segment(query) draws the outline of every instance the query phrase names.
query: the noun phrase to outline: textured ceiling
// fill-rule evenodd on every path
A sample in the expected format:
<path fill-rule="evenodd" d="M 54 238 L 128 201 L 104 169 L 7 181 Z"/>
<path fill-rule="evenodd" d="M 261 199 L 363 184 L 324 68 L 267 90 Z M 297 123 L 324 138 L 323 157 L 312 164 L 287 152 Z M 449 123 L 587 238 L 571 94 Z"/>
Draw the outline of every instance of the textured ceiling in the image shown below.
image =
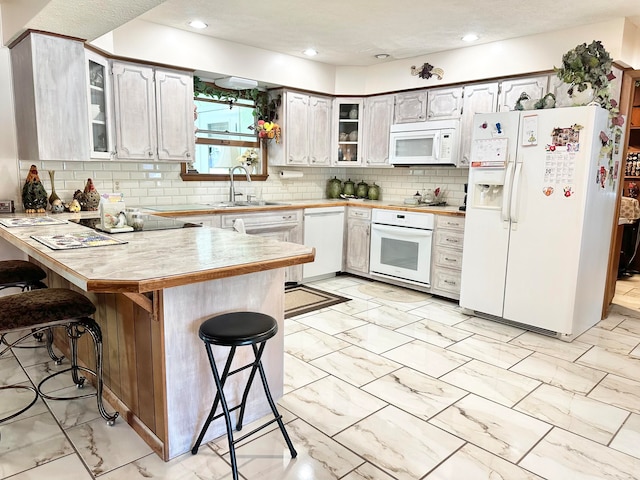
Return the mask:
<path fill-rule="evenodd" d="M 379 53 L 391 54 L 390 60 L 412 57 L 469 46 L 460 40 L 462 35 L 471 31 L 481 36 L 478 44 L 600 22 L 619 17 L 640 17 L 640 0 L 562 0 L 484 0 L 324 0 L 320 1 L 298 0 L 270 0 L 263 2 L 252 0 L 213 1 L 209 0 L 169 0 L 142 15 L 141 19 L 186 30 L 194 30 L 186 24 L 196 17 L 210 26 L 198 33 L 300 57 L 304 48 L 313 47 L 320 52 L 313 60 L 338 65 L 368 65 L 381 62 L 373 56 Z"/>
<path fill-rule="evenodd" d="M 606 21 L 614 18 L 627 17 L 640 26 L 640 0 L 564 0 L 560 3 L 556 0 L 424 0 L 269 0 L 261 2 L 254 0 L 108 0 L 1 0 L 5 38 L 17 36 L 23 28 L 44 30 L 92 40 L 137 17 L 144 20 L 195 32 L 187 23 L 196 17 L 210 25 L 197 33 L 295 56 L 303 56 L 301 52 L 308 47 L 316 48 L 320 54 L 313 60 L 336 65 L 369 65 L 386 61 L 375 59 L 374 54 L 389 53 L 389 60 L 413 57 L 468 46 L 460 40 L 463 34 L 473 31 L 480 36 L 479 44 Z M 37 10 L 19 25 L 10 25 L 15 31 L 7 32 L 7 18 L 12 9 Z M 10 19 L 21 17 L 13 14 Z"/>

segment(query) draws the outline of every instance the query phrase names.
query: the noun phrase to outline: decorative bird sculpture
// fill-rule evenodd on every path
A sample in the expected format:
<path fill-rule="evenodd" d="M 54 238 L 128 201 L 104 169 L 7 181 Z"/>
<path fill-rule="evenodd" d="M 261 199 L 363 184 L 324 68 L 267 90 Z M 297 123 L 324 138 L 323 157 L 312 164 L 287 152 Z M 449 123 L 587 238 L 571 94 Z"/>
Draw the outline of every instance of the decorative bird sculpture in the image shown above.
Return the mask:
<path fill-rule="evenodd" d="M 100 196 L 95 187 L 91 178 L 89 178 L 86 184 L 83 192 L 77 190 L 74 194 L 74 199 L 78 200 L 80 204 L 83 211 L 96 211 L 98 208 L 100 200 Z"/>
<path fill-rule="evenodd" d="M 47 192 L 45 190 L 40 180 L 37 168 L 35 165 L 31 165 L 29 172 L 22 190 L 22 199 L 25 210 L 28 213 L 45 213 L 48 200 Z"/>

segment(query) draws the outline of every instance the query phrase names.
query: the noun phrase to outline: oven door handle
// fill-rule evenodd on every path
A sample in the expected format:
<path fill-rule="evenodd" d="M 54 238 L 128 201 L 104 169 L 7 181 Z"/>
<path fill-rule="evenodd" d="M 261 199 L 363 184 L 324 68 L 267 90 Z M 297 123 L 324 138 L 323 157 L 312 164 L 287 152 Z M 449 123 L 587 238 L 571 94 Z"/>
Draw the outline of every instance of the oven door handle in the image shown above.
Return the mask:
<path fill-rule="evenodd" d="M 394 234 L 397 235 L 401 235 L 404 237 L 432 237 L 432 230 L 419 229 L 406 227 L 399 227 L 389 226 L 377 224 L 373 224 L 371 228 L 375 231 Z"/>

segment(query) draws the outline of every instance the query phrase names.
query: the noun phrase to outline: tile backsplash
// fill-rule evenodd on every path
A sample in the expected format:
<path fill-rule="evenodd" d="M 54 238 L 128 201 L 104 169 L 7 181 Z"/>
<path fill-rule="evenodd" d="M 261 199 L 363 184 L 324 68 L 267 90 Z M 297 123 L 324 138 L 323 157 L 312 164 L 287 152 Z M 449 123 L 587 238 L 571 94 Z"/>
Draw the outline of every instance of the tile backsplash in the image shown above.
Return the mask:
<path fill-rule="evenodd" d="M 55 170 L 55 182 L 56 194 L 66 203 L 71 200 L 75 191 L 83 188 L 88 178 L 92 178 L 97 190 L 102 193 L 111 192 L 122 192 L 128 205 L 139 206 L 213 203 L 228 200 L 230 182 L 184 182 L 180 177 L 180 164 L 167 163 L 98 162 L 20 161 L 20 189 L 32 163 L 38 167 L 40 178 L 48 193 L 52 192 L 48 170 Z M 467 181 L 468 169 L 448 167 L 398 168 L 296 168 L 292 169 L 303 173 L 303 177 L 287 179 L 280 177 L 279 171 L 288 169 L 283 167 L 269 167 L 269 179 L 265 182 L 236 181 L 236 191 L 246 194 L 256 194 L 260 189 L 264 199 L 274 201 L 325 199 L 327 181 L 335 176 L 343 181 L 350 179 L 356 183 L 364 180 L 368 185 L 374 182 L 381 187 L 381 200 L 400 201 L 426 189 L 441 188 L 445 193 L 445 200 L 451 205 L 461 205 L 464 198 L 464 185 Z M 22 209 L 21 200 L 17 198 L 16 207 Z"/>

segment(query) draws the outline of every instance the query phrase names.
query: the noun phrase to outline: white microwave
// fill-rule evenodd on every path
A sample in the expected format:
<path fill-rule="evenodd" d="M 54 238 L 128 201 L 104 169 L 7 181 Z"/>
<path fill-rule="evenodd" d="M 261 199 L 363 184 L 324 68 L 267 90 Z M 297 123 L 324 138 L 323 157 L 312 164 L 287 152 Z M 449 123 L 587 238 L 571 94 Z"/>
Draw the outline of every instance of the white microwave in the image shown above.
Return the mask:
<path fill-rule="evenodd" d="M 391 125 L 390 138 L 389 160 L 391 165 L 403 166 L 422 165 L 454 165 L 458 164 L 459 130 L 459 120 L 435 120 L 426 122 Z"/>

